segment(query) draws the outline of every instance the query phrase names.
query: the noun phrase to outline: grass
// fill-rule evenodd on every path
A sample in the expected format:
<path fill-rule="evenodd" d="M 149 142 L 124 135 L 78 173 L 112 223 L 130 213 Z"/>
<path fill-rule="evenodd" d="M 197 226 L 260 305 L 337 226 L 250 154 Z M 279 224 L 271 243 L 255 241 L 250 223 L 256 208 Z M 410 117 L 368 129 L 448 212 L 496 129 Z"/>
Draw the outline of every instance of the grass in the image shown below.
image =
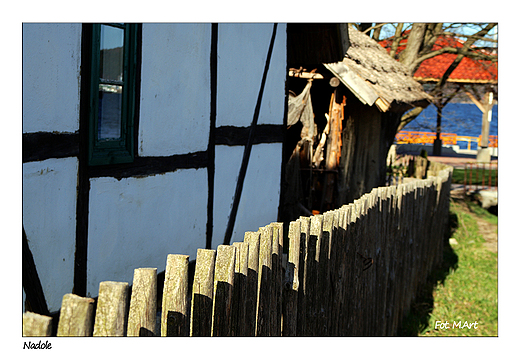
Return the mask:
<path fill-rule="evenodd" d="M 452 200 L 450 207 L 450 229 L 449 236 L 451 244 L 446 244 L 442 266 L 431 274 L 428 281 L 421 290 L 409 313 L 402 323 L 400 331 L 400 336 L 498 336 L 498 259 L 496 249 L 492 249 L 492 236 L 488 233 L 496 232 L 498 218 L 491 214 L 469 199 L 465 198 L 461 200 Z M 460 329 L 453 323 L 460 323 Z M 471 329 L 467 326 L 473 323 Z M 440 324 L 448 322 L 444 326 Z M 466 322 L 466 327 L 462 328 Z"/>
<path fill-rule="evenodd" d="M 498 171 L 495 169 L 486 169 L 478 168 L 480 169 L 473 168 L 472 170 L 468 169 L 466 174 L 465 169 L 454 169 L 452 179 L 452 183 L 463 184 L 465 176 L 466 175 L 466 183 L 469 184 L 475 184 L 482 185 L 483 177 L 484 174 L 484 184 L 486 187 L 489 183 L 489 176 L 491 176 L 491 186 L 497 186 L 497 177 Z M 471 175 L 471 181 L 470 178 L 470 173 Z"/>

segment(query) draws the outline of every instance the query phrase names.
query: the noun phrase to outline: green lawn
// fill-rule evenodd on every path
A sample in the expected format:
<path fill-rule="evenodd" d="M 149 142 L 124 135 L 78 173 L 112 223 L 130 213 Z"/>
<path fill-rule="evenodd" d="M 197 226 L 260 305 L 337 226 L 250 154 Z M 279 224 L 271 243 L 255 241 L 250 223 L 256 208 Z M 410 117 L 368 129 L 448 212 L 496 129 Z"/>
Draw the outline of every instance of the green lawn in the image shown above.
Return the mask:
<path fill-rule="evenodd" d="M 403 322 L 400 333 L 403 336 L 498 336 L 498 271 L 496 242 L 493 236 L 497 229 L 498 218 L 467 199 L 451 201 L 450 215 L 451 231 L 450 240 L 451 244 L 445 248 L 443 264 L 441 268 L 433 272 L 428 283 L 421 291 L 409 314 Z"/>
<path fill-rule="evenodd" d="M 465 169 L 454 169 L 452 179 L 452 183 L 463 184 L 466 175 L 466 183 L 482 185 L 484 177 L 484 185 L 487 186 L 489 185 L 489 178 L 491 178 L 491 186 L 497 186 L 497 179 L 498 171 L 495 169 L 486 169 L 478 168 L 480 169 L 473 168 L 473 169 L 465 171 Z"/>

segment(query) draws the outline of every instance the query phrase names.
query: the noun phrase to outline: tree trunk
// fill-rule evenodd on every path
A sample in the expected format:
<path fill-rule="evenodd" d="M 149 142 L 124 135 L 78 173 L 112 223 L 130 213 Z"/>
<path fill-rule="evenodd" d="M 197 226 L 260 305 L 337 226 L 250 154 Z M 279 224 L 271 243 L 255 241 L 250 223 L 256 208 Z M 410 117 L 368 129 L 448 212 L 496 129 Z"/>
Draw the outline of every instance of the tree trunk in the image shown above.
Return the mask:
<path fill-rule="evenodd" d="M 427 25 L 424 23 L 414 23 L 410 32 L 406 46 L 406 48 L 400 53 L 399 57 L 400 61 L 404 66 L 408 68 L 410 75 L 414 73 L 418 66 L 418 64 L 414 65 L 419 55 L 424 39 Z"/>

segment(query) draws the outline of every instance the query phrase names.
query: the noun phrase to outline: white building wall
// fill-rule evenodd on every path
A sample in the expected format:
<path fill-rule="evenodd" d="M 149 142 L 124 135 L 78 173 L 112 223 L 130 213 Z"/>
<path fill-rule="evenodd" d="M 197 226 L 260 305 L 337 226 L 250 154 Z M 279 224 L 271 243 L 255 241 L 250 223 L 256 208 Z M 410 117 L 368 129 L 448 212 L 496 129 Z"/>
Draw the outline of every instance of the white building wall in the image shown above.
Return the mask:
<path fill-rule="evenodd" d="M 170 173 L 120 179 L 105 177 L 90 179 L 87 273 L 87 294 L 96 297 L 100 281 L 111 280 L 132 282 L 134 268 L 157 267 L 159 272 L 165 270 L 166 256 L 171 253 L 187 254 L 195 260 L 197 248 L 204 248 L 206 243 L 208 176 L 206 168 L 178 170 Z M 143 24 L 141 91 L 139 122 L 138 155 L 143 156 L 167 156 L 207 150 L 209 141 L 211 24 Z M 50 311 L 60 309 L 63 294 L 73 291 L 78 160 L 74 157 L 23 164 L 23 222 Z M 30 24 L 23 26 L 23 87 L 23 132 L 76 132 L 79 127 L 81 24 Z M 272 32 L 272 24 L 219 24 L 217 125 L 250 126 L 253 116 Z M 242 241 L 244 233 L 276 221 L 279 198 L 282 143 L 254 145 L 252 151 L 237 217 L 232 241 Z M 222 243 L 232 203 L 244 147 L 216 146 L 213 247 Z M 263 99 L 259 124 L 283 124 L 285 93 L 284 89 L 286 34 L 284 25 L 279 25 L 277 37 Z"/>
<path fill-rule="evenodd" d="M 76 196 L 78 163 L 77 158 L 65 158 L 63 159 L 50 159 L 39 162 L 32 162 L 23 164 L 23 224 L 46 299 L 50 311 L 59 310 L 63 295 L 72 292 L 73 284 L 76 222 Z"/>
<path fill-rule="evenodd" d="M 23 92 L 23 132 L 68 132 L 72 133 L 78 130 L 79 124 L 81 41 L 81 24 L 40 24 L 30 23 L 22 25 L 23 45 L 23 74 L 22 78 Z"/>
<path fill-rule="evenodd" d="M 277 221 L 280 190 L 282 150 L 282 143 L 253 145 L 252 149 L 233 232 L 231 242 L 243 241 L 245 231 L 257 231 L 261 227 Z M 214 214 L 214 226 L 212 244 L 214 249 L 223 242 L 235 193 L 235 188 L 244 150 L 244 146 L 216 146 L 215 171 L 215 189 Z"/>
<path fill-rule="evenodd" d="M 98 294 L 99 282 L 108 280 L 132 282 L 134 268 L 156 267 L 159 272 L 164 271 L 168 254 L 190 254 L 190 260 L 196 258 L 196 249 L 205 247 L 207 215 L 207 169 L 191 169 L 140 178 L 135 177 L 118 180 L 114 178 L 104 177 L 91 179 L 91 185 L 89 211 L 87 279 L 87 295 L 94 297 Z"/>
<path fill-rule="evenodd" d="M 143 24 L 142 47 L 141 97 L 139 123 L 139 156 L 166 156 L 207 150 L 210 124 L 209 118 L 210 108 L 210 70 L 211 24 Z"/>
<path fill-rule="evenodd" d="M 229 126 L 248 127 L 252 122 L 260 88 L 273 29 L 273 24 L 219 24 L 217 91 L 217 126 Z M 242 241 L 245 231 L 255 231 L 259 228 L 277 220 L 281 180 L 282 143 L 253 145 L 231 241 Z M 223 243 L 245 146 L 216 146 L 215 176 L 214 225 L 212 244 L 214 248 Z M 286 57 L 286 24 L 279 24 L 263 96 L 258 124 L 283 124 L 285 99 Z"/>
<path fill-rule="evenodd" d="M 260 88 L 274 24 L 219 24 L 218 60 L 217 111 L 217 126 L 231 125 L 236 126 L 249 126 L 252 120 Z M 279 24 L 263 96 L 258 124 L 282 124 L 283 120 L 285 93 L 286 64 L 286 24 Z"/>

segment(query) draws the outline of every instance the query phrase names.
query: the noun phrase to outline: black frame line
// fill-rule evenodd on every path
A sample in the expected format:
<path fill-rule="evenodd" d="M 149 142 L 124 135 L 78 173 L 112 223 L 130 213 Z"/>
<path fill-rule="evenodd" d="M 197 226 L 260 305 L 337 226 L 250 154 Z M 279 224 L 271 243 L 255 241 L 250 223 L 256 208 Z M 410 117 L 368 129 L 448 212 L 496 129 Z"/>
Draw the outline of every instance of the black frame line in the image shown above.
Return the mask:
<path fill-rule="evenodd" d="M 32 312 L 43 315 L 50 316 L 44 293 L 31 250 L 30 249 L 24 227 L 22 227 L 22 285 L 26 295 L 26 299 Z"/>
<path fill-rule="evenodd" d="M 223 243 L 225 245 L 229 245 L 234 227 L 235 222 L 244 182 L 245 177 L 255 134 L 255 128 L 257 124 L 259 116 L 264 90 L 275 40 L 276 39 L 277 23 L 273 24 L 273 30 L 268 52 L 262 80 L 260 88 L 253 118 L 250 128 L 247 144 L 244 150 L 242 162 L 238 178 L 232 207 Z"/>
<path fill-rule="evenodd" d="M 89 196 L 90 186 L 88 169 L 89 123 L 91 60 L 92 24 L 82 24 L 81 52 L 81 73 L 80 106 L 79 141 L 78 168 L 78 180 L 76 210 L 76 235 L 74 264 L 73 293 L 80 296 L 85 297 L 87 292 L 87 268 L 88 234 Z"/>
<path fill-rule="evenodd" d="M 208 193 L 207 214 L 206 237 L 206 249 L 211 249 L 212 244 L 213 230 L 214 200 L 214 189 L 215 167 L 216 124 L 217 106 L 217 84 L 218 62 L 218 23 L 212 23 L 211 28 L 211 42 L 210 65 L 210 125 L 209 140 L 207 152 Z"/>
<path fill-rule="evenodd" d="M 243 146 L 247 145 L 249 138 L 249 134 L 251 131 L 251 126 L 247 127 L 225 126 L 216 127 L 215 141 L 217 145 L 239 146 Z M 252 139 L 252 144 L 284 143 L 284 125 L 268 124 L 258 125 L 255 126 L 255 133 Z"/>
<path fill-rule="evenodd" d="M 140 25 L 137 32 L 136 97 L 133 134 L 134 144 L 134 163 L 125 163 L 95 166 L 89 166 L 88 161 L 91 60 L 92 42 L 92 23 L 83 23 L 82 27 L 81 44 L 81 76 L 79 122 L 79 130 L 74 133 L 39 132 L 33 133 L 22 133 L 22 159 L 23 163 L 55 159 L 76 157 L 78 161 L 74 266 L 72 293 L 83 297 L 87 297 L 87 267 L 90 188 L 90 179 L 100 177 L 112 177 L 119 180 L 125 178 L 170 173 L 180 169 L 196 169 L 207 168 L 208 176 L 208 191 L 206 237 L 206 248 L 210 249 L 213 243 L 215 176 L 215 145 L 245 146 L 232 209 L 227 228 L 225 242 L 229 243 L 235 221 L 252 145 L 284 142 L 285 129 L 284 125 L 267 124 L 257 125 L 265 85 L 276 36 L 277 24 L 274 24 L 272 35 L 252 123 L 249 127 L 216 126 L 217 106 L 218 40 L 218 23 L 211 24 L 210 79 L 210 132 L 207 150 L 198 152 L 159 157 L 140 157 L 138 153 L 139 107 L 140 101 L 142 54 L 142 26 Z M 24 274 L 34 272 L 37 279 L 37 271 L 28 246 L 25 231 L 23 231 L 24 249 L 23 264 Z M 27 300 L 31 302 L 40 302 L 38 310 L 49 315 L 44 293 L 42 289 L 35 293 L 26 291 Z M 24 288 L 29 280 L 24 276 Z M 36 287 L 42 287 L 38 279 L 36 283 Z M 26 265 L 30 270 L 25 269 Z"/>

